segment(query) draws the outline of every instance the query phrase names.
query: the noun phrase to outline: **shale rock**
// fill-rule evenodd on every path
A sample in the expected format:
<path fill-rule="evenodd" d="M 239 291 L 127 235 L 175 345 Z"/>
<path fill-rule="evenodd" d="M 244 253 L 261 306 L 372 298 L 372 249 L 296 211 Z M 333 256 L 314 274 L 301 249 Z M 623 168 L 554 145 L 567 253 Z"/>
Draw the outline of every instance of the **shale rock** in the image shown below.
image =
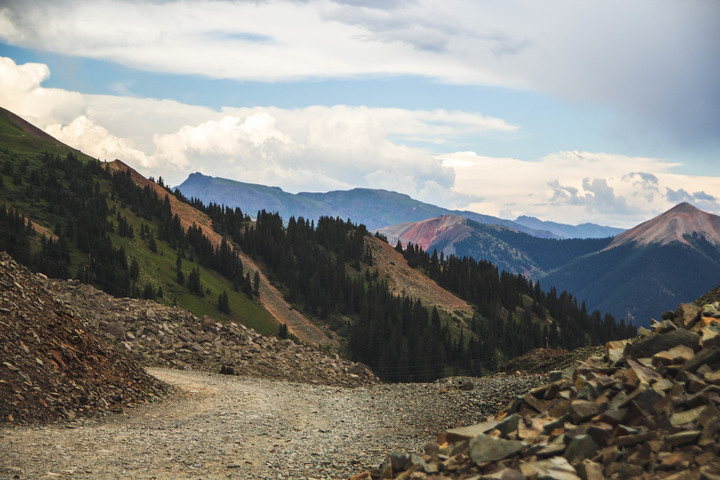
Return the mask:
<path fill-rule="evenodd" d="M 148 375 L 136 361 L 126 356 L 115 346 L 107 342 L 67 306 L 48 291 L 46 278 L 35 275 L 17 264 L 6 253 L 0 253 L 0 389 L 0 423 L 27 424 L 74 420 L 81 416 L 121 411 L 128 406 L 155 400 L 166 393 L 167 387 L 159 381 Z"/>
<path fill-rule="evenodd" d="M 720 479 L 720 345 L 708 340 L 720 333 L 720 319 L 714 315 L 719 306 L 682 304 L 677 311 L 664 314 L 665 322 L 654 322 L 652 330 L 646 330 L 636 339 L 608 343 L 600 354 L 590 356 L 566 374 L 552 376 L 553 382 L 533 389 L 509 404 L 498 415 L 478 424 L 450 430 L 438 436 L 438 453 L 428 452 L 422 457 L 427 470 L 439 471 L 442 476 L 431 476 L 415 470 L 395 471 L 393 478 L 444 478 L 461 479 L 504 478 L 588 480 L 636 478 L 647 479 Z"/>
<path fill-rule="evenodd" d="M 239 323 L 232 322 L 220 323 L 207 316 L 200 319 L 179 307 L 167 307 L 148 300 L 113 297 L 75 280 L 68 281 L 50 280 L 47 284 L 51 294 L 78 318 L 110 343 L 118 342 L 127 355 L 145 366 L 193 369 L 325 385 L 355 387 L 379 383 L 378 379 L 367 366 L 342 359 L 336 354 L 330 354 L 309 346 L 300 345 L 288 340 L 266 337 Z"/>

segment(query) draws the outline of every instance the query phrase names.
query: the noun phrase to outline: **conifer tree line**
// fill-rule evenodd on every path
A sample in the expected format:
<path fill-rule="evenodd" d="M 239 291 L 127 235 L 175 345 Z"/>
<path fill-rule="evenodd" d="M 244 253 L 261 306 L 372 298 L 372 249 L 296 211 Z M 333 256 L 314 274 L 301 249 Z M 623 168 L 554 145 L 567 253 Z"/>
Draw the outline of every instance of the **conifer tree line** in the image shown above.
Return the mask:
<path fill-rule="evenodd" d="M 175 258 L 176 281 L 198 297 L 207 295 L 199 269 L 187 267 L 189 259 L 207 269 L 215 270 L 231 282 L 234 290 L 258 296 L 259 275 L 246 272 L 232 244 L 224 240 L 216 248 L 196 225 L 184 230 L 177 215 L 171 212 L 170 194 L 208 214 L 215 229 L 248 254 L 263 262 L 270 280 L 280 285 L 290 303 L 326 322 L 347 338 L 348 355 L 371 366 L 381 378 L 391 381 L 427 381 L 451 374 L 481 374 L 498 368 L 501 362 L 533 348 L 545 346 L 571 348 L 635 335 L 634 327 L 596 311 L 591 313 L 568 292 L 545 291 L 526 277 L 502 272 L 488 262 L 427 253 L 413 245 L 399 249 L 412 267 L 421 269 L 438 284 L 476 306 L 475 316 L 451 328 L 444 313 L 429 309 L 416 299 L 396 297 L 374 268 L 366 227 L 339 218 L 323 217 L 316 222 L 292 217 L 285 226 L 279 214 L 259 211 L 255 223 L 242 210 L 186 198 L 178 191 L 160 197 L 151 187 L 138 187 L 128 172 L 112 171 L 97 160 L 81 161 L 71 152 L 64 156 L 44 152 L 35 168 L 26 161 L 5 159 L 1 173 L 13 181 L 13 194 L 22 193 L 18 200 L 44 202 L 54 223 L 54 238 L 41 237 L 37 248 L 32 225 L 16 210 L 0 205 L 0 247 L 33 270 L 55 277 L 75 276 L 113 295 L 155 298 L 164 294 L 150 284 L 139 286 L 139 264 L 120 246 L 113 244 L 111 234 L 140 240 L 153 253 L 161 240 L 170 247 Z M 215 292 L 218 311 L 229 311 L 227 292 Z M 130 211 L 143 222 L 138 229 L 121 210 Z M 71 264 L 71 251 L 80 252 L 82 262 Z"/>
<path fill-rule="evenodd" d="M 236 252 L 225 242 L 216 248 L 196 225 L 184 230 L 177 215 L 173 215 L 168 196 L 161 198 L 149 187 L 140 188 L 132 179 L 129 171 L 114 171 L 97 160 L 80 160 L 72 151 L 64 156 L 42 152 L 35 167 L 26 159 L 6 158 L 1 167 L 2 174 L 13 178 L 13 185 L 21 191 L 5 192 L 6 196 L 14 193 L 18 200 L 43 202 L 48 215 L 57 220 L 53 231 L 54 237 L 40 236 L 40 250 L 31 248 L 34 231 L 31 224 L 18 211 L 0 205 L 0 247 L 32 270 L 52 277 L 67 278 L 73 275 L 115 296 L 129 296 L 156 299 L 163 296 L 162 287 L 156 288 L 150 284 L 138 285 L 139 267 L 135 259 L 129 259 L 124 249 L 113 244 L 110 234 L 116 233 L 121 237 L 134 238 L 137 234 L 151 252 L 157 252 L 157 240 L 164 240 L 182 258 L 192 257 L 202 266 L 218 272 L 232 283 L 234 289 L 253 296 L 252 279 L 244 270 Z M 187 289 L 201 297 L 205 293 L 198 268 L 177 275 L 188 279 Z M 147 221 L 136 231 L 130 224 L 127 217 L 121 214 L 116 204 L 131 211 L 139 218 Z M 70 254 L 72 244 L 82 255 L 83 261 L 73 267 Z M 230 307 L 223 302 L 223 312 Z M 149 225 L 156 225 L 156 231 L 151 230 Z"/>
<path fill-rule="evenodd" d="M 489 262 L 479 262 L 474 259 L 429 255 L 414 245 L 405 250 L 399 247 L 411 266 L 422 269 L 439 284 L 478 307 L 468 326 L 453 334 L 435 309 L 429 311 L 417 300 L 396 297 L 372 269 L 372 256 L 365 243 L 368 233 L 365 227 L 338 218 L 322 217 L 317 222 L 291 217 L 285 227 L 279 214 L 259 211 L 255 225 L 245 223 L 232 238 L 246 252 L 262 261 L 268 269 L 270 277 L 283 285 L 290 302 L 323 319 L 351 318 L 344 326 L 352 359 L 369 364 L 384 380 L 397 381 L 428 380 L 455 373 L 477 374 L 499 368 L 498 359 L 509 359 L 533 348 L 549 346 L 568 349 L 634 335 L 634 327 L 598 312 L 588 313 L 570 293 L 543 292 L 539 285 L 522 276 L 501 272 Z M 231 218 L 224 218 L 229 225 L 236 222 Z"/>
<path fill-rule="evenodd" d="M 404 250 L 399 242 L 395 249 L 403 253 L 409 264 L 423 271 L 440 286 L 452 292 L 477 307 L 477 314 L 472 318 L 471 329 L 475 335 L 469 340 L 463 361 L 492 369 L 493 358 L 481 360 L 490 351 L 497 350 L 502 352 L 509 358 L 519 355 L 533 348 L 546 347 L 571 349 L 586 345 L 599 345 L 611 340 L 630 338 L 637 334 L 636 327 L 622 319 L 618 322 L 611 314 L 602 315 L 598 310 L 588 313 L 585 303 L 578 304 L 578 299 L 566 291 L 558 293 L 554 286 L 547 293 L 535 282 L 525 276 L 501 271 L 488 261 L 464 257 L 438 255 L 436 250 L 431 255 L 410 242 Z"/>

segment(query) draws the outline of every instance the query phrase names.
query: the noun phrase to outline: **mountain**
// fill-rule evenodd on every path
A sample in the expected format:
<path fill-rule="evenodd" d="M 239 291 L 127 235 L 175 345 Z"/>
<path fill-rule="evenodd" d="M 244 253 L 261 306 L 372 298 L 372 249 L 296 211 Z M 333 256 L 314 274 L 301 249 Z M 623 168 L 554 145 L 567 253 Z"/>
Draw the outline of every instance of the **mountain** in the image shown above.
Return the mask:
<path fill-rule="evenodd" d="M 0 112 L 0 247 L 31 270 L 52 277 L 87 283 L 116 297 L 135 297 L 181 306 L 200 317 L 231 324 L 241 322 L 265 334 L 319 344 L 369 365 L 386 381 L 431 380 L 445 375 L 479 373 L 496 368 L 506 359 L 547 343 L 564 348 L 606 341 L 628 334 L 624 326 L 580 308 L 572 294 L 546 295 L 524 276 L 500 275 L 493 264 L 463 264 L 426 257 L 427 270 L 414 270 L 419 258 L 410 260 L 362 226 L 336 217 L 322 216 L 315 222 L 259 210 L 254 220 L 242 211 L 186 197 L 144 177 L 122 161 L 99 162 L 31 129 L 6 112 Z M 381 208 L 437 208 L 392 192 L 355 190 L 328 194 L 340 196 L 360 211 Z M 547 241 L 500 226 L 488 225 L 510 237 L 519 235 L 528 242 Z M 175 348 L 205 352 L 203 345 L 185 340 Z M 307 194 L 306 203 L 315 201 L 316 194 Z"/>
<path fill-rule="evenodd" d="M 627 244 L 631 244 L 637 248 L 653 245 L 669 245 L 675 243 L 679 243 L 698 251 L 704 250 L 703 242 L 715 247 L 720 247 L 720 217 L 700 210 L 685 201 L 666 212 L 623 233 L 616 236 L 608 249 Z"/>
<path fill-rule="evenodd" d="M 443 216 L 419 222 L 408 222 L 382 228 L 377 231 L 386 236 L 391 244 L 416 245 L 428 252 L 435 250 L 446 255 L 466 256 L 479 260 L 486 260 L 511 273 L 519 273 L 540 281 L 545 289 L 555 287 L 558 291 L 567 290 L 586 302 L 589 308 L 612 313 L 615 317 L 629 319 L 641 325 L 648 324 L 650 317 L 659 318 L 663 312 L 680 302 L 688 302 L 720 282 L 720 217 L 701 211 L 687 203 L 683 203 L 660 215 L 612 238 L 558 240 L 533 237 L 501 226 L 482 224 L 457 216 Z"/>
<path fill-rule="evenodd" d="M 468 211 L 450 210 L 413 199 L 407 195 L 385 190 L 360 188 L 344 191 L 333 191 L 325 193 L 302 192 L 295 194 L 288 193 L 279 188 L 246 183 L 193 173 L 183 183 L 176 187 L 184 196 L 198 199 L 205 203 L 215 203 L 233 208 L 238 207 L 248 214 L 254 215 L 259 211 L 278 212 L 286 221 L 291 217 L 302 217 L 316 221 L 321 216 L 341 217 L 366 226 L 371 230 L 403 222 L 418 221 L 449 214 L 459 215 L 481 223 L 500 225 L 535 236 L 543 238 L 553 238 L 557 236 L 547 230 L 531 228 L 512 221 Z"/>
<path fill-rule="evenodd" d="M 543 221 L 534 217 L 526 216 L 519 216 L 514 222 L 532 229 L 548 231 L 560 238 L 602 238 L 613 237 L 625 231 L 619 228 L 599 225 L 591 223 L 585 223 L 577 225 L 569 225 L 548 221 Z"/>
<path fill-rule="evenodd" d="M 596 251 L 608 245 L 610 239 L 551 239 L 535 237 L 503 226 L 481 223 L 456 215 L 446 215 L 418 222 L 408 222 L 379 229 L 378 233 L 386 236 L 390 244 L 395 245 L 399 241 L 406 246 L 410 243 L 419 246 L 428 253 L 436 250 L 446 256 L 454 255 L 460 257 L 466 256 L 479 260 L 490 261 L 500 269 L 513 273 L 519 273 L 537 280 L 549 272 L 580 256 Z"/>
<path fill-rule="evenodd" d="M 682 203 L 674 208 L 615 237 L 608 247 L 579 258 L 545 276 L 541 282 L 545 286 L 555 285 L 558 289 L 567 289 L 587 301 L 588 305 L 634 321 L 639 324 L 648 324 L 650 317 L 659 318 L 662 313 L 680 302 L 689 302 L 720 283 L 720 217 L 702 211 L 687 203 Z"/>
<path fill-rule="evenodd" d="M 221 244 L 221 237 L 213 231 L 211 217 L 182 202 L 163 187 L 148 180 L 121 162 L 102 163 L 60 142 L 11 112 L 0 108 L 0 247 L 32 270 L 57 278 L 77 278 L 116 296 L 151 298 L 166 304 L 182 306 L 199 316 L 211 315 L 224 320 L 241 321 L 268 335 L 277 330 L 279 324 L 252 293 L 251 277 L 258 268 L 225 251 L 222 261 L 212 251 Z M 218 297 L 227 294 L 227 308 L 223 311 L 218 310 Z"/>

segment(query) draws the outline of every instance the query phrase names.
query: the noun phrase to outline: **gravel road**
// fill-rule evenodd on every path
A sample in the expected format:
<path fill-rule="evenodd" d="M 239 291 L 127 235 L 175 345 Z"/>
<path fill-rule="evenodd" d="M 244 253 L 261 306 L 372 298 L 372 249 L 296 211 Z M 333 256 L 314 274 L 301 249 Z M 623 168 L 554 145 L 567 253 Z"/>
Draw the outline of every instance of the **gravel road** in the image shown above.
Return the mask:
<path fill-rule="evenodd" d="M 341 479 L 379 465 L 391 450 L 416 451 L 442 431 L 461 422 L 468 424 L 476 422 L 495 412 L 515 394 L 541 383 L 542 377 L 508 377 L 472 379 L 474 389 L 455 388 L 470 379 L 448 379 L 428 384 L 398 384 L 349 389 L 168 369 L 148 369 L 149 373 L 174 386 L 177 393 L 163 401 L 99 419 L 83 420 L 73 424 L 38 427 L 0 428 L 0 478 L 39 479 L 45 478 L 102 479 L 128 478 L 141 479 Z"/>

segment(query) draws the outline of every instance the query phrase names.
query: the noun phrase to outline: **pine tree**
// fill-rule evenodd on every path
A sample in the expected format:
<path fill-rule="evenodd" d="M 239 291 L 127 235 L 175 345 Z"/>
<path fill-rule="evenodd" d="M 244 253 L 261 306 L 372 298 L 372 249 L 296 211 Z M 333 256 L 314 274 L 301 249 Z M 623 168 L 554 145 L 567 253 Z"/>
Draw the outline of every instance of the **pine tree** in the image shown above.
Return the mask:
<path fill-rule="evenodd" d="M 230 309 L 228 296 L 226 291 L 223 291 L 218 297 L 218 310 L 219 310 L 224 313 L 228 314 L 230 313 Z"/>

